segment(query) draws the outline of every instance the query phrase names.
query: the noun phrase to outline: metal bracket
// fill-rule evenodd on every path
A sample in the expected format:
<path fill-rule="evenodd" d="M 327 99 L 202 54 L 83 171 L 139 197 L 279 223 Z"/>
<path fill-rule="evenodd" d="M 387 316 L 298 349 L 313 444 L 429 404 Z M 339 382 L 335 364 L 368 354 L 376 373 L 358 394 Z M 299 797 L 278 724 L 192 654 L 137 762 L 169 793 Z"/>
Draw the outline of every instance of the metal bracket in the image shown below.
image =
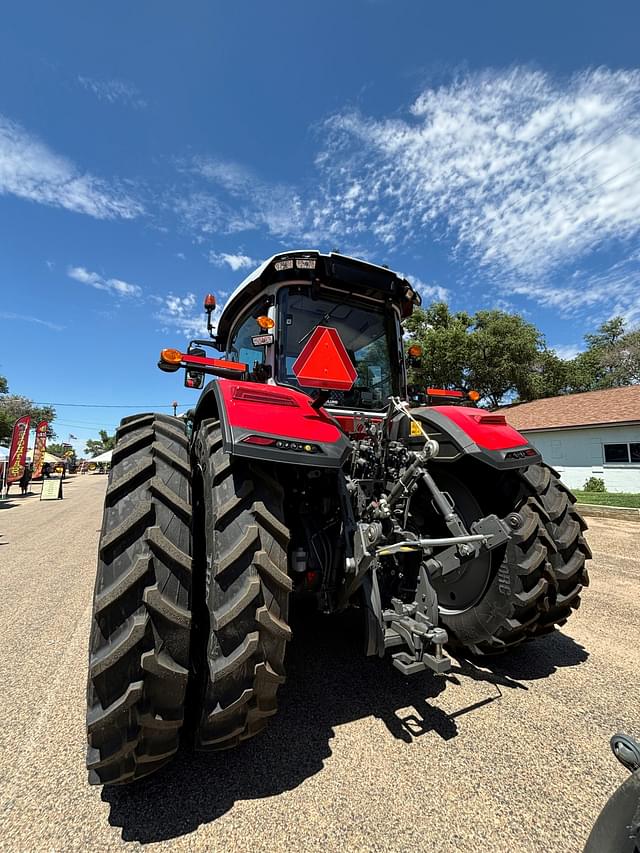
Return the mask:
<path fill-rule="evenodd" d="M 454 544 L 450 547 L 440 552 L 434 557 L 427 560 L 426 565 L 430 579 L 436 579 L 444 576 L 460 568 L 464 560 L 469 558 L 475 559 L 484 551 L 490 551 L 506 543 L 513 532 L 512 521 L 506 522 L 495 515 L 490 515 L 470 525 L 474 535 L 478 537 L 473 543 L 473 549 L 471 554 L 461 554 L 459 545 Z M 516 514 L 511 514 L 510 520 Z"/>
<path fill-rule="evenodd" d="M 410 604 L 405 604 L 398 599 L 391 599 L 393 609 L 383 611 L 382 616 L 385 626 L 384 643 L 386 648 L 402 645 L 408 646 L 409 651 L 401 651 L 392 655 L 392 664 L 406 676 L 429 669 L 437 673 L 444 673 L 451 669 L 451 661 L 443 652 L 443 646 L 448 640 L 447 632 L 441 628 L 437 627 L 438 615 L 437 595 L 430 583 L 425 565 L 421 564 L 415 600 Z M 431 644 L 436 648 L 433 654 L 426 650 Z"/>

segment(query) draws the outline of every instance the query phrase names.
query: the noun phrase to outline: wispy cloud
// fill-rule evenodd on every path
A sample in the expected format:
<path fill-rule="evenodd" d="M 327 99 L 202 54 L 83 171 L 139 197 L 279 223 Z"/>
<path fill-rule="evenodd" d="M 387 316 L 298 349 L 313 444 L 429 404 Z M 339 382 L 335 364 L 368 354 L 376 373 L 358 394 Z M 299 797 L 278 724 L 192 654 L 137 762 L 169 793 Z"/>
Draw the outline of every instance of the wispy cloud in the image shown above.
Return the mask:
<path fill-rule="evenodd" d="M 170 332 L 177 332 L 187 337 L 207 337 L 206 316 L 196 295 L 190 292 L 182 297 L 172 294 L 160 298 L 161 309 L 155 314 L 156 319 L 160 321 L 163 331 Z M 214 328 L 222 310 L 222 306 L 218 306 L 212 314 Z"/>
<path fill-rule="evenodd" d="M 206 234 L 217 233 L 231 234 L 254 230 L 263 230 L 271 237 L 282 238 L 299 234 L 304 231 L 306 220 L 302 198 L 298 190 L 288 184 L 266 181 L 244 165 L 212 158 L 198 157 L 180 165 L 182 175 L 193 184 L 169 202 L 175 212 L 189 228 Z M 210 185 L 211 189 L 203 189 L 202 178 Z"/>
<path fill-rule="evenodd" d="M 425 90 L 411 106 L 404 118 L 374 119 L 349 111 L 330 117 L 321 128 L 327 140 L 317 159 L 324 190 L 312 206 L 313 227 L 337 236 L 369 233 L 389 248 L 422 241 L 427 234 L 449 241 L 453 248 L 493 271 L 530 276 L 543 274 L 567 262 L 573 262 L 611 240 L 636 237 L 640 232 L 640 71 L 591 70 L 561 81 L 539 71 L 517 69 L 468 75 L 447 86 Z"/>
<path fill-rule="evenodd" d="M 209 261 L 216 266 L 222 267 L 226 265 L 234 271 L 256 267 L 259 263 L 247 255 L 241 253 L 233 254 L 222 252 L 219 253 L 212 251 L 209 254 Z"/>
<path fill-rule="evenodd" d="M 141 203 L 135 199 L 116 182 L 111 183 L 81 171 L 74 163 L 56 154 L 43 143 L 29 134 L 18 124 L 0 114 L 0 194 L 11 194 L 24 199 L 89 215 L 99 219 L 131 219 L 144 212 Z"/>
<path fill-rule="evenodd" d="M 43 326 L 55 331 L 62 331 L 65 327 L 61 325 L 45 320 L 31 316 L 8 312 L 0 311 L 0 318 L 12 321 L 25 322 L 32 323 Z"/>
<path fill-rule="evenodd" d="M 622 316 L 630 327 L 640 326 L 640 257 L 636 253 L 622 259 L 605 270 L 589 271 L 579 269 L 558 284 L 550 281 L 529 281 L 509 284 L 511 291 L 534 301 L 541 305 L 552 309 L 563 317 L 574 317 L 588 313 L 591 325 L 613 316 Z"/>
<path fill-rule="evenodd" d="M 563 345 L 554 345 L 549 348 L 553 349 L 558 357 L 564 360 L 572 360 L 581 351 L 582 347 L 577 344 L 567 344 Z"/>
<path fill-rule="evenodd" d="M 423 304 L 434 301 L 447 302 L 449 298 L 449 291 L 443 287 L 435 284 L 429 284 L 423 281 L 419 278 L 415 276 L 407 276 L 415 290 L 422 296 Z"/>
<path fill-rule="evenodd" d="M 139 89 L 130 82 L 122 79 L 105 79 L 101 80 L 84 75 L 79 75 L 77 79 L 81 86 L 95 95 L 99 100 L 111 104 L 119 103 L 137 109 L 142 109 L 148 106 Z"/>
<path fill-rule="evenodd" d="M 129 283 L 120 279 L 112 278 L 107 278 L 97 273 L 90 271 L 83 267 L 79 266 L 77 267 L 71 267 L 66 271 L 69 277 L 79 282 L 90 286 L 96 289 L 109 292 L 112 295 L 122 297 L 138 297 L 142 295 L 142 288 L 138 285 Z"/>

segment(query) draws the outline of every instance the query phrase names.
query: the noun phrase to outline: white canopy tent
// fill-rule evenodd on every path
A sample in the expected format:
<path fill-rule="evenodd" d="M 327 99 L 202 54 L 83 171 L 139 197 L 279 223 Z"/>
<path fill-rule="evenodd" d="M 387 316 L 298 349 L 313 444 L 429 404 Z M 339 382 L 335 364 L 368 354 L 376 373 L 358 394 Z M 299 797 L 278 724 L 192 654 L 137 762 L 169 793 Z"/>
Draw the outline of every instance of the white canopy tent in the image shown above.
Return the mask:
<path fill-rule="evenodd" d="M 109 450 L 89 460 L 89 464 L 94 463 L 111 463 L 112 455 L 112 450 Z"/>

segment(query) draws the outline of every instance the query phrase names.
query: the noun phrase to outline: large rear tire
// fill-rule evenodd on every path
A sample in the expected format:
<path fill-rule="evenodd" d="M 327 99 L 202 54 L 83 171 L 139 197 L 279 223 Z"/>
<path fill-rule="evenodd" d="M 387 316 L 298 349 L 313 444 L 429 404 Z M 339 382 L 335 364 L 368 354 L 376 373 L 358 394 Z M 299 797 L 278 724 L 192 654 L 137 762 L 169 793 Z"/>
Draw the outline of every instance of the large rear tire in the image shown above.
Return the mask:
<path fill-rule="evenodd" d="M 289 593 L 293 585 L 287 574 L 287 555 L 289 532 L 284 519 L 282 487 L 269 473 L 265 466 L 229 456 L 223 452 L 221 431 L 218 420 L 206 420 L 200 426 L 194 444 L 194 470 L 198 471 L 196 525 L 205 527 L 205 548 L 195 564 L 202 591 L 198 596 L 207 606 L 195 612 L 198 649 L 205 647 L 202 635 L 206 634 L 206 657 L 195 661 L 195 706 L 199 714 L 195 723 L 194 746 L 202 750 L 230 748 L 260 732 L 277 709 L 276 692 L 285 679 L 284 664 L 286 644 L 292 634 L 287 623 Z"/>
<path fill-rule="evenodd" d="M 493 551 L 490 561 L 474 561 L 458 578 L 452 577 L 446 584 L 435 582 L 439 598 L 441 621 L 450 633 L 452 644 L 462 646 L 476 654 L 496 654 L 533 637 L 550 632 L 565 623 L 572 612 L 579 607 L 581 590 L 589 583 L 585 562 L 592 555 L 583 535 L 586 525 L 574 506 L 575 499 L 551 467 L 541 464 L 507 474 L 496 481 L 485 482 L 477 495 L 472 493 L 473 479 L 467 485 L 446 472 L 441 474 L 440 484 L 465 511 L 461 513 L 467 524 L 484 514 L 494 512 L 503 517 L 511 511 L 518 513 L 523 521 L 501 553 Z M 477 593 L 464 607 L 456 608 L 456 582 L 459 591 Z M 478 587 L 477 577 L 486 578 Z"/>
<path fill-rule="evenodd" d="M 105 501 L 91 630 L 87 706 L 87 765 L 91 784 L 112 784 L 129 782 L 158 770 L 176 751 L 183 718 L 189 663 L 191 562 L 190 551 L 190 476 L 188 444 L 183 423 L 174 417 L 156 414 L 143 414 L 123 419 L 118 430 Z"/>

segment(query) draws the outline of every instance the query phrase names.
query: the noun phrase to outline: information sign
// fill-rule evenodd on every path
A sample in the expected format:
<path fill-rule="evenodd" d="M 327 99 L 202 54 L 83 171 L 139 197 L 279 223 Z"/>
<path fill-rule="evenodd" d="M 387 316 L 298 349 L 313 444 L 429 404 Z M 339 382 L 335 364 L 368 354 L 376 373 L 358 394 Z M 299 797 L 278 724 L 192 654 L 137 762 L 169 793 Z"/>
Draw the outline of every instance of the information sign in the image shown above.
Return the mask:
<path fill-rule="evenodd" d="M 55 500 L 63 498 L 62 484 L 62 480 L 52 478 L 43 480 L 40 500 Z"/>

